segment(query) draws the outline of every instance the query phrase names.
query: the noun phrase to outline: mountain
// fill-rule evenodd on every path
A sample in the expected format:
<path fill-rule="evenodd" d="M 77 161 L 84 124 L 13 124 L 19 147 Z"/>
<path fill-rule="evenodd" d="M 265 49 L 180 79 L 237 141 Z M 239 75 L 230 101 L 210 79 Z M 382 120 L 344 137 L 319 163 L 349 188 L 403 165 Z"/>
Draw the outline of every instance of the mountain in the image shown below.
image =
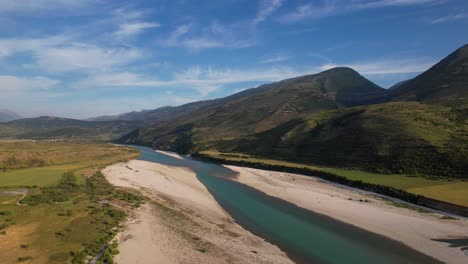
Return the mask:
<path fill-rule="evenodd" d="M 0 122 L 6 122 L 22 118 L 21 116 L 13 112 L 6 109 L 0 109 Z"/>
<path fill-rule="evenodd" d="M 342 109 L 317 113 L 293 120 L 267 131 L 249 136 L 230 140 L 220 141 L 213 145 L 215 149 L 230 152 L 246 153 L 258 156 L 328 166 L 353 168 L 381 172 L 406 173 L 420 173 L 428 175 L 443 175 L 457 177 L 465 177 L 468 170 L 468 123 L 460 111 L 455 111 L 449 107 L 424 104 L 416 102 L 392 102 L 388 103 Z"/>
<path fill-rule="evenodd" d="M 389 91 L 389 97 L 394 101 L 415 101 L 432 104 L 438 104 L 460 108 L 464 109 L 468 109 L 468 44 L 458 49 L 425 72 L 415 78 L 400 84 Z"/>
<path fill-rule="evenodd" d="M 4 123 L 0 123 L 0 138 L 17 138 L 40 139 L 75 139 L 98 140 L 111 140 L 126 134 L 142 125 L 142 122 L 138 121 L 87 121 L 47 116 L 41 116 L 43 117 L 21 119 Z"/>
<path fill-rule="evenodd" d="M 149 124 L 159 122 L 166 121 L 189 113 L 197 110 L 203 107 L 205 107 L 216 102 L 216 100 L 209 100 L 203 101 L 190 103 L 175 107 L 167 106 L 151 110 L 134 111 L 118 115 L 108 116 L 101 116 L 88 119 L 87 121 L 111 121 L 115 120 L 134 121 L 142 121 Z"/>
<path fill-rule="evenodd" d="M 205 148 L 213 141 L 247 135 L 262 132 L 303 115 L 323 111 L 371 103 L 375 98 L 380 98 L 385 94 L 385 90 L 366 79 L 355 71 L 349 68 L 339 67 L 316 74 L 303 76 L 265 85 L 216 100 L 201 108 L 175 118 L 145 126 L 123 137 L 121 142 L 151 145 L 158 148 L 170 148 L 182 151 L 188 151 L 192 146 Z"/>
<path fill-rule="evenodd" d="M 468 46 L 463 46 L 425 72 L 410 80 L 401 82 L 386 90 L 379 87 L 349 68 L 335 68 L 321 73 L 294 78 L 250 89 L 234 95 L 216 100 L 208 105 L 174 118 L 141 127 L 122 137 L 119 142 L 142 144 L 161 149 L 168 149 L 184 153 L 188 153 L 211 149 L 226 152 L 246 153 L 257 156 L 327 166 L 342 167 L 389 173 L 403 173 L 459 177 L 465 177 L 468 170 L 468 124 L 467 120 Z"/>

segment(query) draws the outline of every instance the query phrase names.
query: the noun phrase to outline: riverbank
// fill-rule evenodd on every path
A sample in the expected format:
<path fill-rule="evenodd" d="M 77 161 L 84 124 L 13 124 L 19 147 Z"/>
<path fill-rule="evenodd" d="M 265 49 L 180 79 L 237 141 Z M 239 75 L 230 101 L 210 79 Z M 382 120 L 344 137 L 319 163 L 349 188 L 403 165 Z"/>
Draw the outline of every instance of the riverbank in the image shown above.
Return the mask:
<path fill-rule="evenodd" d="M 157 152 L 171 157 L 179 159 L 183 159 L 183 156 L 175 152 L 168 151 L 156 150 L 155 151 Z"/>
<path fill-rule="evenodd" d="M 420 212 L 404 208 L 398 208 L 381 199 L 343 188 L 314 177 L 234 166 L 225 166 L 239 173 L 235 180 L 270 195 L 295 204 L 300 207 L 329 216 L 336 219 L 401 242 L 421 252 L 447 263 L 466 263 L 468 258 L 459 247 L 452 247 L 447 243 L 434 241 L 433 239 L 459 239 L 468 237 L 468 221 L 462 220 L 446 219 L 440 215 Z"/>
<path fill-rule="evenodd" d="M 113 185 L 137 189 L 151 200 L 135 211 L 134 215 L 127 221 L 125 231 L 119 235 L 119 253 L 116 257 L 116 261 L 120 263 L 236 263 L 293 263 L 279 248 L 252 234 L 235 223 L 232 219 L 219 205 L 203 184 L 199 182 L 195 174 L 187 169 L 138 160 L 134 160 L 127 163 L 121 163 L 107 167 L 103 172 L 106 177 Z"/>
<path fill-rule="evenodd" d="M 354 170 L 322 167 L 279 160 L 274 160 L 251 156 L 246 154 L 232 153 L 222 153 L 215 151 L 202 151 L 202 152 L 192 154 L 193 158 L 215 163 L 260 169 L 272 171 L 277 171 L 318 177 L 332 182 L 396 198 L 407 202 L 461 216 L 468 217 L 468 197 L 466 194 L 468 191 L 468 181 L 459 179 L 453 179 L 441 177 L 423 177 L 419 175 L 387 174 L 380 174 Z"/>

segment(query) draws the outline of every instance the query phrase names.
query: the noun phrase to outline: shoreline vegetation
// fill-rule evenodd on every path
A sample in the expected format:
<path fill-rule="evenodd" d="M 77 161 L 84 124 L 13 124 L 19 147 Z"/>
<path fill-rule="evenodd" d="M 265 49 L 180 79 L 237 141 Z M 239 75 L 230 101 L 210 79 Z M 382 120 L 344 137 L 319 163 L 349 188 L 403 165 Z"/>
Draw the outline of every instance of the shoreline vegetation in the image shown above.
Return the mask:
<path fill-rule="evenodd" d="M 453 214 L 468 217 L 468 198 L 466 194 L 468 191 L 468 181 L 464 181 L 455 179 L 443 179 L 425 178 L 420 176 L 406 175 L 385 175 L 351 170 L 327 168 L 276 160 L 267 159 L 254 157 L 246 154 L 236 153 L 223 153 L 215 151 L 202 151 L 191 155 L 194 158 L 220 164 L 233 165 L 280 172 L 285 172 L 318 177 L 333 182 L 364 190 L 381 194 L 395 198 L 414 204 L 431 208 Z"/>
<path fill-rule="evenodd" d="M 0 263 L 26 262 L 31 263 L 86 263 L 90 261 L 97 263 L 113 263 L 113 256 L 117 253 L 116 244 L 112 242 L 128 213 L 134 208 L 139 206 L 143 200 L 141 196 L 110 185 L 100 172 L 102 168 L 114 163 L 126 161 L 137 157 L 139 152 L 127 147 L 115 147 L 108 144 L 99 144 L 95 143 L 14 141 L 15 142 L 0 142 L 0 148 L 5 151 L 0 152 L 0 167 L 6 168 L 0 174 Z M 20 191 L 29 190 L 21 202 L 21 207 L 17 203 L 22 197 L 13 193 L 21 187 Z"/>

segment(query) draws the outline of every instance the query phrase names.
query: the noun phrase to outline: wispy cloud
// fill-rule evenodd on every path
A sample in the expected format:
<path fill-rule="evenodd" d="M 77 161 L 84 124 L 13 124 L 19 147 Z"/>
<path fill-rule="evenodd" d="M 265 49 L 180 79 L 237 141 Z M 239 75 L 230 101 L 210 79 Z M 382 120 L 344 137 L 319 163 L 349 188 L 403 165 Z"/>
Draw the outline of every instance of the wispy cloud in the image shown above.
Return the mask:
<path fill-rule="evenodd" d="M 290 59 L 291 57 L 292 56 L 280 55 L 276 55 L 278 56 L 274 56 L 261 61 L 260 63 L 265 64 L 277 63 L 286 61 Z"/>
<path fill-rule="evenodd" d="M 254 25 L 258 24 L 264 21 L 271 15 L 279 8 L 281 7 L 284 1 L 285 0 L 262 0 L 260 3 L 260 7 L 258 12 L 253 22 Z"/>
<path fill-rule="evenodd" d="M 400 74 L 417 73 L 422 72 L 428 69 L 435 64 L 435 61 L 429 59 L 419 58 L 413 59 L 403 59 L 399 60 L 389 59 L 369 61 L 346 63 L 330 63 L 320 66 L 320 70 L 327 70 L 336 67 L 349 67 L 354 69 L 360 73 L 366 75 L 383 75 Z"/>
<path fill-rule="evenodd" d="M 126 23 L 119 25 L 119 29 L 115 32 L 112 34 L 116 39 L 123 40 L 133 37 L 139 34 L 140 34 L 147 29 L 156 28 L 160 27 L 160 23 L 148 22 L 135 22 L 131 23 Z"/>
<path fill-rule="evenodd" d="M 95 0 L 82 0 L 78 1 L 74 0 L 20 0 L 22 1 L 14 0 L 0 0 L 0 13 L 11 12 L 18 12 L 22 13 L 27 12 L 35 12 L 45 10 L 53 10 L 62 9 L 75 10 L 75 12 L 77 8 L 85 7 L 98 2 Z"/>
<path fill-rule="evenodd" d="M 129 72 L 98 73 L 75 84 L 75 88 L 91 88 L 95 87 L 124 89 L 142 87 L 164 89 L 185 89 L 189 88 L 197 91 L 200 95 L 205 96 L 214 91 L 229 85 L 255 82 L 258 83 L 266 83 L 304 75 L 316 73 L 336 67 L 351 67 L 363 75 L 379 77 L 391 75 L 410 74 L 422 72 L 434 65 L 434 61 L 429 59 L 421 58 L 416 58 L 412 59 L 403 59 L 399 60 L 387 59 L 346 63 L 332 63 L 312 65 L 301 67 L 293 67 L 276 65 L 274 66 L 239 69 L 193 66 L 174 73 L 171 78 L 165 79 Z"/>
<path fill-rule="evenodd" d="M 169 47 L 184 47 L 193 50 L 198 50 L 202 49 L 220 47 L 225 45 L 221 42 L 211 38 L 203 37 L 185 37 L 189 32 L 191 27 L 187 24 L 184 24 L 177 27 L 170 35 L 166 41 L 164 41 L 164 44 Z"/>
<path fill-rule="evenodd" d="M 24 52 L 39 52 L 43 49 L 64 44 L 65 43 L 70 40 L 70 37 L 65 35 L 56 35 L 58 36 L 53 36 L 41 38 L 18 38 L 0 39 L 0 59 L 3 58 L 14 55 L 14 54 Z"/>
<path fill-rule="evenodd" d="M 44 49 L 35 55 L 39 66 L 49 71 L 57 72 L 76 71 L 108 71 L 115 67 L 125 65 L 131 62 L 139 59 L 143 57 L 143 53 L 139 49 L 129 48 L 111 48 L 95 46 L 95 45 L 76 43 L 66 47 L 56 47 Z"/>
<path fill-rule="evenodd" d="M 167 39 L 160 42 L 163 46 L 170 47 L 181 47 L 186 48 L 192 51 L 197 51 L 212 48 L 234 48 L 234 49 L 251 47 L 257 43 L 255 41 L 248 39 L 237 39 L 233 36 L 232 32 L 228 32 L 226 28 L 216 23 L 215 23 L 197 35 L 190 24 L 186 24 L 180 25 L 171 33 Z"/>
<path fill-rule="evenodd" d="M 42 69 L 51 72 L 84 71 L 108 71 L 115 67 L 124 65 L 139 59 L 143 57 L 143 53 L 140 49 L 119 47 L 115 48 L 84 43 L 74 41 L 73 37 L 65 35 L 58 35 L 49 37 L 33 39 L 0 39 L 0 59 L 22 53 L 30 53 L 32 56 L 32 62 L 27 66 L 30 68 Z"/>
<path fill-rule="evenodd" d="M 317 19 L 349 12 L 359 11 L 359 10 L 383 8 L 388 7 L 409 6 L 414 5 L 431 4 L 442 3 L 443 0 L 321 0 L 316 3 L 311 3 L 298 6 L 294 10 L 283 15 L 278 20 L 281 22 L 291 23 L 307 19 Z"/>
<path fill-rule="evenodd" d="M 283 15 L 279 19 L 279 21 L 284 22 L 296 22 L 301 20 L 308 19 L 319 18 L 328 16 L 338 11 L 334 1 L 328 0 L 318 5 L 314 4 L 307 4 L 299 6 L 293 11 Z"/>
<path fill-rule="evenodd" d="M 24 92 L 24 91 L 40 89 L 42 90 L 51 88 L 58 84 L 60 81 L 41 76 L 31 77 L 22 77 L 7 75 L 0 75 L 0 92 Z"/>
<path fill-rule="evenodd" d="M 161 24 L 153 21 L 147 21 L 146 17 L 153 11 L 149 9 L 139 9 L 123 8 L 119 8 L 111 11 L 111 17 L 109 21 L 118 25 L 118 30 L 112 33 L 112 37 L 113 37 L 117 40 L 127 40 L 132 38 L 144 32 L 145 30 L 157 28 L 161 26 Z"/>
<path fill-rule="evenodd" d="M 177 89 L 192 89 L 196 91 L 201 95 L 204 96 L 227 85 L 244 83 L 249 82 L 266 82 L 277 81 L 305 74 L 311 71 L 303 71 L 294 69 L 290 67 L 275 67 L 248 69 L 240 69 L 220 68 L 193 66 L 181 71 L 174 73 L 171 79 L 159 79 L 152 76 L 150 77 L 145 75 L 128 72 L 120 72 L 106 73 L 93 75 L 75 84 L 74 87 L 81 89 L 97 87 L 106 88 L 118 88 L 122 89 L 126 88 L 145 87 L 164 89 L 174 88 Z"/>
<path fill-rule="evenodd" d="M 349 6 L 351 9 L 362 9 L 379 8 L 397 6 L 404 6 L 415 5 L 426 4 L 430 3 L 441 2 L 441 0 L 375 0 L 373 1 L 364 0 L 360 1 L 357 1 L 353 3 Z"/>
<path fill-rule="evenodd" d="M 430 22 L 433 24 L 439 24 L 453 21 L 460 20 L 468 18 L 468 13 L 456 13 L 458 14 L 454 14 L 441 17 L 435 19 Z"/>

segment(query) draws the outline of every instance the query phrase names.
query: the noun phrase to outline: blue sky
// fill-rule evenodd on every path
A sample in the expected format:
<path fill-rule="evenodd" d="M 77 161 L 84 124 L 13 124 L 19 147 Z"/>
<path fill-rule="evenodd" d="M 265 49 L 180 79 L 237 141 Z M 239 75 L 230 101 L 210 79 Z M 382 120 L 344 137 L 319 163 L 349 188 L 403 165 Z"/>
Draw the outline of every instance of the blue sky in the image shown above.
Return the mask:
<path fill-rule="evenodd" d="M 79 118 L 154 108 L 223 96 L 261 84 L 300 75 L 316 73 L 337 66 L 350 66 L 374 82 L 384 87 L 412 77 L 425 70 L 457 48 L 468 43 L 468 1 L 464 0 L 214 0 L 144 0 L 138 1 L 76 0 L 0 0 L 0 108 L 7 108 L 26 116 L 49 115 Z"/>

